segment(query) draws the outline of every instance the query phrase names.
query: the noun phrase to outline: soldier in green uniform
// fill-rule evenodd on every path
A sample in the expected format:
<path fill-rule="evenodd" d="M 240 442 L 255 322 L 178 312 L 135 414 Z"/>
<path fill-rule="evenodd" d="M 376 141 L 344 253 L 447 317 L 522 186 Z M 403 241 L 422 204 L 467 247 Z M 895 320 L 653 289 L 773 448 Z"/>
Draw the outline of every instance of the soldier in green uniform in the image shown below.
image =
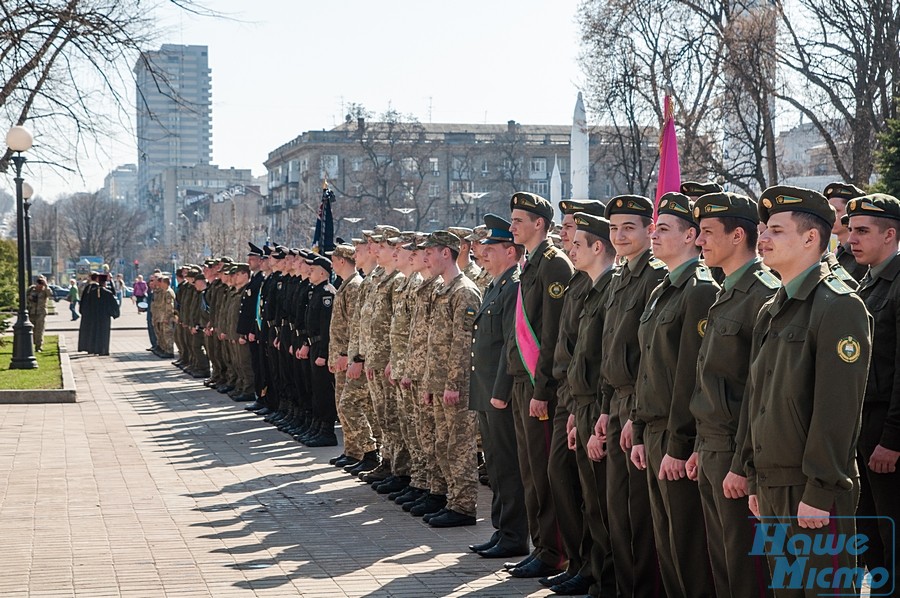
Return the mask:
<path fill-rule="evenodd" d="M 632 460 L 636 467 L 646 470 L 655 538 L 664 588 L 669 596 L 715 596 L 715 591 L 709 570 L 706 537 L 697 531 L 697 522 L 703 518 L 698 487 L 686 477 L 686 464 L 693 451 L 696 432 L 689 406 L 696 379 L 696 365 L 700 346 L 706 330 L 708 311 L 719 289 L 707 267 L 700 262 L 696 242 L 698 226 L 693 216 L 693 207 L 686 195 L 672 192 L 662 196 L 659 201 L 657 226 L 651 238 L 654 255 L 666 264 L 669 272 L 653 292 L 642 315 L 638 335 L 641 346 L 641 360 L 635 390 Z"/>
<path fill-rule="evenodd" d="M 516 312 L 515 334 L 507 342 L 507 363 L 514 380 L 511 398 L 530 532 L 535 549 L 530 556 L 510 569 L 510 574 L 516 577 L 545 577 L 557 573 L 566 563 L 555 512 L 547 467 L 549 459 L 552 431 L 552 422 L 557 404 L 557 382 L 553 374 L 553 362 L 565 290 L 574 272 L 570 261 L 561 251 L 551 245 L 548 236 L 552 224 L 553 208 L 549 201 L 537 194 L 518 192 L 511 197 L 511 230 L 515 242 L 526 247 L 527 258 L 520 277 L 520 291 Z"/>
<path fill-rule="evenodd" d="M 754 516 L 765 518 L 757 530 L 773 575 L 784 559 L 772 534 L 772 519 L 788 527 L 786 543 L 797 533 L 820 545 L 834 542 L 826 534 L 853 534 L 859 486 L 855 455 L 871 351 L 871 320 L 861 299 L 820 261 L 827 248 L 835 212 L 819 192 L 787 186 L 768 187 L 760 197 L 759 217 L 768 227 L 760 236 L 759 247 L 765 264 L 780 274 L 783 286 L 763 307 L 754 329 L 747 404 L 749 429 L 741 451 L 748 477 L 749 507 Z M 851 550 L 840 550 L 834 555 L 812 550 L 807 557 L 805 572 L 844 567 L 855 568 L 856 559 Z M 824 588 L 787 588 L 778 595 L 820 595 Z M 852 575 L 843 591 L 859 591 Z"/>
<path fill-rule="evenodd" d="M 26 294 L 27 300 L 27 309 L 29 317 L 34 327 L 33 332 L 34 346 L 34 350 L 41 353 L 42 349 L 48 299 L 52 298 L 52 292 L 49 288 L 46 279 L 42 276 L 38 276 L 34 284 L 30 286 Z"/>
<path fill-rule="evenodd" d="M 568 447 L 576 458 L 580 483 L 584 500 L 584 518 L 591 537 L 589 553 L 584 555 L 589 564 L 590 577 L 593 581 L 586 590 L 593 597 L 615 595 L 617 590 L 609 536 L 606 484 L 605 438 L 595 435 L 595 424 L 600 415 L 602 402 L 601 353 L 597 346 L 597 339 L 602 339 L 606 313 L 605 306 L 616 253 L 610 239 L 609 221 L 598 215 L 579 212 L 572 215 L 577 229 L 570 242 L 569 254 L 575 268 L 587 276 L 592 284 L 584 300 L 580 314 L 571 358 L 567 367 L 568 410 L 571 414 Z M 556 593 L 566 592 L 572 584 L 565 582 L 562 588 L 555 586 L 550 589 Z"/>
<path fill-rule="evenodd" d="M 832 233 L 837 239 L 837 246 L 834 252 L 834 256 L 840 265 L 855 281 L 859 282 L 868 270 L 866 266 L 857 262 L 851 250 L 849 242 L 849 230 L 843 218 L 846 213 L 847 203 L 852 199 L 862 197 L 866 193 L 856 185 L 839 182 L 833 182 L 826 186 L 823 194 L 834 209 L 836 213 L 835 223 L 832 229 Z"/>
<path fill-rule="evenodd" d="M 696 449 L 687 465 L 687 476 L 699 484 L 714 581 L 718 596 L 763 596 L 770 593 L 767 566 L 756 566 L 750 556 L 755 527 L 748 518 L 746 508 L 747 482 L 736 448 L 742 444 L 742 439 L 737 438 L 748 372 L 753 328 L 760 308 L 781 287 L 778 279 L 763 266 L 756 252 L 759 220 L 756 201 L 741 195 L 719 192 L 702 196 L 694 205 L 694 216 L 701 226 L 697 241 L 707 266 L 720 268 L 724 274 L 723 287 L 710 310 L 697 362 L 697 381 L 690 408 L 696 421 L 697 435 Z"/>
<path fill-rule="evenodd" d="M 871 361 L 863 406 L 861 430 L 857 447 L 857 462 L 860 473 L 861 488 L 857 524 L 858 529 L 869 538 L 869 548 L 860 558 L 870 571 L 880 567 L 891 568 L 896 557 L 892 522 L 900 522 L 900 472 L 897 467 L 900 456 L 900 382 L 898 366 L 898 342 L 900 338 L 900 256 L 897 251 L 900 238 L 900 201 L 891 196 L 876 194 L 849 200 L 847 214 L 850 232 L 849 245 L 856 260 L 870 269 L 862 280 L 859 292 L 874 320 Z M 900 587 L 895 582 L 893 596 L 900 596 Z"/>
<path fill-rule="evenodd" d="M 553 428 L 548 467 L 554 507 L 568 563 L 565 571 L 555 576 L 538 581 L 556 593 L 585 594 L 594 581 L 591 559 L 593 548 L 592 535 L 584 519 L 582 490 L 575 453 L 569 449 L 568 436 L 575 424 L 575 403 L 569 391 L 567 375 L 576 341 L 584 300 L 594 284 L 590 276 L 582 270 L 576 270 L 566 288 L 559 324 L 559 331 L 553 359 L 553 374 L 558 384 L 557 395 L 558 404 L 553 419 Z M 575 212 L 584 212 L 597 215 L 604 214 L 605 206 L 602 202 L 591 200 L 566 200 L 559 203 L 563 216 L 560 235 L 563 250 L 567 255 L 572 248 L 576 229 Z"/>
<path fill-rule="evenodd" d="M 601 375 L 606 385 L 601 410 L 596 426 L 596 435 L 607 437 L 607 493 L 610 541 L 619 591 L 625 596 L 642 596 L 659 594 L 661 585 L 658 561 L 654 542 L 646 474 L 631 463 L 632 433 L 631 412 L 634 405 L 634 390 L 641 354 L 638 333 L 640 317 L 653 290 L 666 274 L 665 263 L 653 257 L 650 248 L 650 236 L 656 228 L 653 222 L 653 204 L 645 196 L 623 195 L 612 198 L 607 205 L 605 216 L 610 221 L 610 236 L 622 265 L 614 272 L 605 305 L 606 314 L 601 349 Z"/>

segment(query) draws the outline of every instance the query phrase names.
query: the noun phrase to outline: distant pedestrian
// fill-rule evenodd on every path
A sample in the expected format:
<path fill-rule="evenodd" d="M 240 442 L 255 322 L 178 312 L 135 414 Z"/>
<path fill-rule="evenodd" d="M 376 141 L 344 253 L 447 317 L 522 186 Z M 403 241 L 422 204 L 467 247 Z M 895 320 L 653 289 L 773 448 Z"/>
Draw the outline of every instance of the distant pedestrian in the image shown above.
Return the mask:
<path fill-rule="evenodd" d="M 125 285 L 122 274 L 117 274 L 113 284 L 115 292 L 115 296 L 117 303 L 121 306 L 125 293 Z"/>
<path fill-rule="evenodd" d="M 133 284 L 132 298 L 137 307 L 139 313 L 143 313 L 146 309 L 148 300 L 147 296 L 148 292 L 148 286 L 142 275 L 138 275 Z"/>
<path fill-rule="evenodd" d="M 79 302 L 80 295 L 76 279 L 71 279 L 69 283 L 69 288 L 67 298 L 70 304 L 71 321 L 76 321 L 80 317 L 77 310 L 77 305 Z"/>
<path fill-rule="evenodd" d="M 41 352 L 43 339 L 44 326 L 47 313 L 47 302 L 53 295 L 47 284 L 46 280 L 43 276 L 39 276 L 33 285 L 28 289 L 27 298 L 27 307 L 29 316 L 33 325 L 34 346 L 36 351 Z"/>

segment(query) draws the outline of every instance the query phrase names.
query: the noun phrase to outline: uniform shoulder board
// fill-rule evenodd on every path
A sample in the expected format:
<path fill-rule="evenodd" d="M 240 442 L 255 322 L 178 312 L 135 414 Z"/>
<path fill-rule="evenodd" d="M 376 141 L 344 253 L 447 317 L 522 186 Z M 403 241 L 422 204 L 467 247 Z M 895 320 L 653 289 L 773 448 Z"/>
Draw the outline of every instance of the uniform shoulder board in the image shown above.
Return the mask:
<path fill-rule="evenodd" d="M 714 282 L 714 279 L 710 270 L 705 266 L 701 264 L 696 267 L 695 273 L 698 280 L 706 282 Z"/>
<path fill-rule="evenodd" d="M 837 277 L 843 281 L 847 282 L 852 280 L 855 281 L 855 280 L 843 266 L 837 264 L 831 268 L 831 272 Z"/>
<path fill-rule="evenodd" d="M 547 259 L 553 259 L 558 254 L 558 250 L 556 247 L 550 246 L 543 254 L 544 258 Z"/>
<path fill-rule="evenodd" d="M 666 266 L 664 262 L 656 258 L 651 258 L 648 263 L 653 269 L 657 270 L 664 269 Z"/>
<path fill-rule="evenodd" d="M 847 295 L 855 291 L 842 280 L 836 276 L 829 276 L 824 279 L 825 284 L 834 292 L 841 295 Z"/>
<path fill-rule="evenodd" d="M 778 289 L 780 286 L 780 281 L 770 272 L 766 270 L 758 270 L 754 272 L 754 276 L 770 289 Z"/>
<path fill-rule="evenodd" d="M 331 283 L 327 283 L 324 288 L 325 288 L 325 290 L 333 294 L 336 294 L 337 290 Z"/>

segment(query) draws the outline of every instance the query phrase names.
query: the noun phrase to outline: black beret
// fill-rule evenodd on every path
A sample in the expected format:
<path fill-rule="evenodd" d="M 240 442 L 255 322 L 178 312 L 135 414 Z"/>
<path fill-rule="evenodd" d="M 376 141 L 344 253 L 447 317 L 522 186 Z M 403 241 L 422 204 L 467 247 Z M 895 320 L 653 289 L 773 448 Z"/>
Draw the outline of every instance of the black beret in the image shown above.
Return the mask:
<path fill-rule="evenodd" d="M 862 196 L 866 195 L 865 191 L 854 185 L 841 182 L 834 182 L 827 185 L 823 193 L 823 194 L 827 199 L 834 198 L 840 198 L 846 200 L 862 197 Z"/>
<path fill-rule="evenodd" d="M 760 219 L 763 223 L 767 223 L 771 215 L 776 213 L 793 211 L 811 214 L 825 221 L 829 226 L 833 226 L 836 217 L 834 210 L 823 195 L 816 191 L 804 188 L 781 185 L 777 185 L 768 188 L 761 195 L 758 208 Z"/>
<path fill-rule="evenodd" d="M 745 219 L 755 224 L 759 223 L 758 205 L 754 200 L 746 196 L 728 192 L 716 192 L 703 195 L 695 201 L 693 211 L 694 217 L 698 222 L 704 218 L 713 217 L 731 217 Z"/>
<path fill-rule="evenodd" d="M 481 244 L 512 243 L 514 242 L 512 233 L 508 230 L 512 224 L 508 221 L 494 214 L 486 214 L 483 218 L 487 232 L 487 236 L 481 240 Z"/>
<path fill-rule="evenodd" d="M 682 194 L 694 197 L 723 191 L 723 187 L 717 183 L 711 182 L 702 183 L 694 181 L 685 181 L 680 186 L 680 191 Z"/>
<path fill-rule="evenodd" d="M 609 241 L 610 237 L 609 221 L 605 217 L 583 212 L 574 213 L 575 222 L 578 230 L 590 233 Z"/>
<path fill-rule="evenodd" d="M 694 219 L 693 212 L 693 203 L 687 195 L 677 192 L 669 192 L 660 197 L 657 213 L 660 215 L 668 214 L 682 219 L 690 223 L 693 227 L 698 228 L 698 222 Z"/>
<path fill-rule="evenodd" d="M 842 219 L 842 223 L 847 224 L 852 216 L 868 216 L 900 220 L 900 200 L 890 195 L 878 193 L 852 199 L 848 202 L 846 215 Z"/>
<path fill-rule="evenodd" d="M 530 212 L 550 222 L 553 220 L 553 206 L 548 200 L 536 194 L 525 192 L 515 192 L 510 201 L 510 210 L 518 209 Z"/>
<path fill-rule="evenodd" d="M 653 204 L 648 198 L 637 195 L 621 195 L 611 198 L 606 207 L 604 216 L 608 219 L 615 214 L 631 214 L 649 218 L 653 218 Z"/>
<path fill-rule="evenodd" d="M 560 202 L 560 209 L 563 214 L 574 214 L 577 212 L 581 212 L 598 216 L 604 216 L 606 207 L 603 202 L 596 200 L 564 200 Z"/>

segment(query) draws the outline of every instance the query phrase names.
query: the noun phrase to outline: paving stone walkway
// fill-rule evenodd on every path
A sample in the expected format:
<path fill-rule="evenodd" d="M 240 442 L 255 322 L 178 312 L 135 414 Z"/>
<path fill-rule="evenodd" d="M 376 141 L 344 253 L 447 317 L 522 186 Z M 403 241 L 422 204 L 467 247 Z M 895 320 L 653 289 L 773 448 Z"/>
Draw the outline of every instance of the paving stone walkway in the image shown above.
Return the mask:
<path fill-rule="evenodd" d="M 72 355 L 79 400 L 77 404 L 34 405 L 0 405 L 0 596 L 158 597 L 163 596 L 302 596 L 306 597 L 373 596 L 423 597 L 430 596 L 547 596 L 535 580 L 517 580 L 497 571 L 503 563 L 483 559 L 467 551 L 467 545 L 489 538 L 488 492 L 481 488 L 479 521 L 476 527 L 434 530 L 327 463 L 336 449 L 309 449 L 291 440 L 226 398 L 144 350 L 149 345 L 144 332 L 124 329 L 141 323 L 128 308 L 113 332 L 111 357 Z M 48 321 L 48 329 L 71 326 L 61 314 Z M 77 347 L 77 332 L 65 332 L 69 347 Z"/>

